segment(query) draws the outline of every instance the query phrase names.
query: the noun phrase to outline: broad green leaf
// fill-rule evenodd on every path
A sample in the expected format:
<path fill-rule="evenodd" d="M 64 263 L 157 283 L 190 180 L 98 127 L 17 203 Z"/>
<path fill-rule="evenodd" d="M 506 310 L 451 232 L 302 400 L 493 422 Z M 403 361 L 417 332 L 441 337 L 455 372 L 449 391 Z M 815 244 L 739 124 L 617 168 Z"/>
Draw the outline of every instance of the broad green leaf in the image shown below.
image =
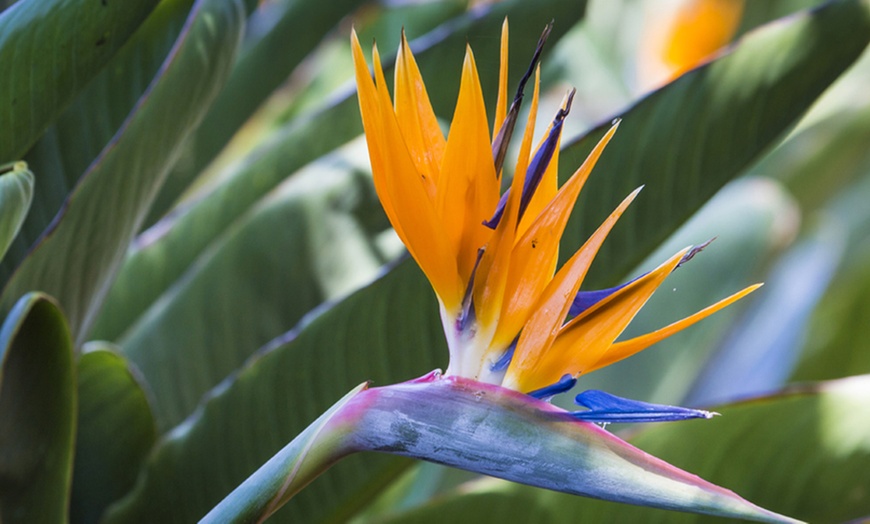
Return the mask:
<path fill-rule="evenodd" d="M 22 0 L 0 14 L 0 61 L 4 72 L 0 80 L 0 108 L 0 162 L 12 161 L 21 157 L 76 95 L 105 65 L 135 31 L 157 4 L 159 0 L 132 0 L 121 3 L 84 0 Z"/>
<path fill-rule="evenodd" d="M 809 323 L 807 339 L 801 359 L 792 377 L 796 381 L 839 378 L 862 373 L 870 373 L 867 342 L 870 333 L 866 320 L 870 311 L 870 252 L 870 244 L 866 242 L 848 261 L 836 277 Z"/>
<path fill-rule="evenodd" d="M 253 153 L 238 166 L 233 166 L 225 181 L 206 196 L 179 209 L 139 237 L 130 254 L 106 303 L 105 314 L 94 327 L 93 338 L 115 340 L 167 289 L 177 280 L 206 248 L 283 179 L 307 164 L 359 135 L 362 129 L 355 93 L 344 92 L 338 101 L 316 113 L 297 118 L 275 133 L 268 143 Z M 498 35 L 503 18 L 509 13 L 512 20 L 512 35 L 532 35 L 536 38 L 545 24 L 553 18 L 560 20 L 550 38 L 553 43 L 583 14 L 582 6 L 573 0 L 550 0 L 545 4 L 535 4 L 515 0 L 484 8 L 453 20 L 424 39 L 426 48 L 411 43 L 424 77 L 430 81 L 429 94 L 441 114 L 450 115 L 458 88 L 458 77 L 465 45 L 470 40 L 481 63 L 488 56 L 494 63 L 498 54 L 498 40 L 490 35 Z M 532 51 L 531 45 L 512 53 L 511 70 L 518 78 L 526 68 Z M 496 92 L 497 67 L 480 67 L 480 73 L 488 94 Z M 442 69 L 443 63 L 455 63 L 456 67 L 448 76 Z M 376 35 L 361 35 L 362 41 Z"/>
<path fill-rule="evenodd" d="M 238 372 L 212 391 L 199 409 L 157 445 L 134 491 L 114 507 L 107 522 L 189 522 L 200 518 L 346 393 L 354 385 L 370 379 L 378 386 L 408 379 L 447 365 L 447 351 L 435 301 L 421 272 L 408 260 L 364 290 L 354 294 L 263 349 Z M 344 460 L 307 487 L 273 518 L 275 522 L 343 522 L 367 505 L 377 493 L 411 463 L 405 459 L 360 454 Z M 180 500 L 177 495 L 182 490 L 186 494 Z"/>
<path fill-rule="evenodd" d="M 0 488 L 0 521 L 7 523 L 47 523 L 66 522 L 72 469 L 75 428 L 76 396 L 72 339 L 61 311 L 53 299 L 39 293 L 31 293 L 21 298 L 5 319 L 0 336 Z"/>
<path fill-rule="evenodd" d="M 119 341 L 125 355 L 137 365 L 154 393 L 156 417 L 163 432 L 179 423 L 194 410 L 203 395 L 240 366 L 256 349 L 294 326 L 304 315 L 324 301 L 337 299 L 371 281 L 383 262 L 374 248 L 371 237 L 376 231 L 366 231 L 357 214 L 380 209 L 368 176 L 322 165 L 289 178 L 207 250 L 176 285 L 149 309 L 146 313 Z M 194 368 L 201 370 L 179 381 L 178 370 Z"/>
<path fill-rule="evenodd" d="M 811 522 L 842 522 L 870 515 L 870 477 L 865 473 L 870 466 L 870 412 L 865 408 L 870 400 L 870 376 L 864 376 L 790 390 L 781 394 L 717 408 L 722 415 L 711 420 L 688 423 L 671 423 L 645 428 L 630 439 L 631 443 L 650 453 L 712 482 L 732 489 L 761 506 Z M 584 499 L 497 481 L 483 481 L 389 520 L 390 524 L 465 521 L 485 523 L 516 521 L 535 523 L 579 522 L 714 523 L 722 520 L 696 515 L 682 514 Z"/>
<path fill-rule="evenodd" d="M 746 312 L 743 322 L 733 328 L 717 352 L 695 376 L 695 382 L 685 402 L 691 405 L 709 405 L 760 394 L 778 389 L 785 385 L 796 365 L 800 355 L 800 343 L 806 334 L 806 324 L 833 277 L 845 250 L 844 235 L 828 223 L 827 227 L 819 227 L 784 254 L 771 269 L 764 291 Z"/>
<path fill-rule="evenodd" d="M 134 34 L 105 67 L 46 131 L 23 158 L 34 172 L 39 173 L 40 181 L 36 186 L 31 211 L 0 267 L 0 281 L 5 283 L 64 206 L 71 191 L 118 132 L 159 71 L 176 41 L 195 0 L 167 0 L 158 5 Z"/>
<path fill-rule="evenodd" d="M 69 319 L 71 330 L 79 343 L 98 310 L 126 250 L 161 182 L 174 160 L 182 141 L 196 125 L 227 74 L 238 42 L 243 13 L 241 6 L 236 0 L 200 0 L 194 5 L 187 25 L 161 70 L 122 127 L 70 194 L 63 212 L 6 285 L 0 303 L 0 310 L 8 311 L 16 297 L 29 290 L 43 290 L 57 297 Z"/>
<path fill-rule="evenodd" d="M 813 10 L 799 13 L 749 33 L 724 56 L 694 70 L 646 97 L 622 114 L 623 122 L 602 156 L 579 201 L 565 235 L 563 256 L 568 256 L 623 197 L 644 183 L 646 188 L 603 247 L 589 276 L 589 283 L 597 287 L 611 285 L 693 213 L 723 185 L 736 176 L 789 129 L 823 91 L 858 58 L 870 40 L 870 4 L 859 0 L 831 2 Z M 560 161 L 562 175 L 570 174 L 610 125 L 609 121 L 564 147 Z"/>
<path fill-rule="evenodd" d="M 247 36 L 249 40 L 240 52 L 233 71 L 191 140 L 182 161 L 171 171 L 150 212 L 148 223 L 152 223 L 163 214 L 202 170 L 226 144 L 258 107 L 316 47 L 328 32 L 346 15 L 361 4 L 362 0 L 336 0 L 325 3 L 319 0 L 291 1 L 263 5 L 250 21 L 269 28 Z"/>
<path fill-rule="evenodd" d="M 10 165 L 0 167 L 0 260 L 4 256 L 9 246 L 18 233 L 30 207 L 33 195 L 34 177 L 24 162 L 17 162 Z"/>
<path fill-rule="evenodd" d="M 711 244 L 672 274 L 633 320 L 621 338 L 626 339 L 653 331 L 696 312 L 735 292 L 759 281 L 764 267 L 794 236 L 800 220 L 796 204 L 778 183 L 765 179 L 749 178 L 735 180 L 724 188 L 628 276 L 632 278 L 652 269 L 682 248 L 716 238 Z M 748 307 L 766 299 L 771 287 L 766 284 L 763 288 L 724 310 L 630 358 L 580 378 L 578 389 L 601 389 L 620 396 L 667 404 L 680 404 L 697 376 L 734 326 L 740 323 Z M 566 395 L 563 402 L 572 402 Z"/>
<path fill-rule="evenodd" d="M 127 492 L 133 485 L 141 465 L 158 436 L 146 393 L 140 384 L 136 373 L 114 347 L 101 343 L 88 343 L 78 359 L 77 369 L 79 406 L 70 510 L 71 521 L 79 523 L 97 523 L 107 505 Z"/>

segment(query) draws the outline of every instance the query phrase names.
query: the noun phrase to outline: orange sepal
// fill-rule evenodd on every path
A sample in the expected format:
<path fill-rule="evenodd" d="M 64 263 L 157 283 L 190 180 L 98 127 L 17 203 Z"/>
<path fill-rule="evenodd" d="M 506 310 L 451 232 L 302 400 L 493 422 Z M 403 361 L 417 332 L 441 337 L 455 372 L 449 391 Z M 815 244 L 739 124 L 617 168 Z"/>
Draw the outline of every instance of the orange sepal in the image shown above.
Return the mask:
<path fill-rule="evenodd" d="M 619 218 L 640 191 L 640 187 L 622 201 L 619 205 L 584 244 L 560 270 L 546 288 L 536 305 L 533 313 L 523 327 L 514 355 L 503 382 L 504 387 L 526 392 L 556 382 L 561 376 L 551 377 L 548 355 L 552 355 L 551 347 L 557 339 L 563 322 L 567 315 L 573 300 L 592 261 L 609 233 Z"/>
<path fill-rule="evenodd" d="M 454 254 L 445 238 L 434 206 L 428 195 L 425 179 L 418 173 L 405 144 L 390 100 L 376 46 L 373 51 L 373 58 L 376 83 L 372 84 L 357 37 L 353 33 L 352 44 L 362 117 L 368 143 L 376 189 L 393 226 L 408 249 L 428 278 L 436 293 L 449 311 L 458 309 L 463 292 L 463 285 L 459 278 Z"/>
<path fill-rule="evenodd" d="M 506 117 L 507 107 L 507 92 L 508 70 L 508 42 L 509 34 L 507 17 L 505 18 L 502 27 L 500 49 L 500 59 L 499 80 L 498 95 L 492 130 L 492 141 L 494 142 L 501 127 Z"/>
<path fill-rule="evenodd" d="M 534 370 L 521 385 L 528 390 L 533 390 L 555 382 L 566 373 L 576 375 L 585 372 L 600 359 L 655 291 L 679 263 L 689 248 L 678 253 L 654 270 L 602 300 L 573 319 L 562 328 L 551 348 L 539 360 Z"/>
<path fill-rule="evenodd" d="M 459 271 L 463 281 L 467 281 L 473 268 L 478 249 L 488 241 L 493 232 L 482 224 L 491 217 L 499 199 L 499 190 L 489 138 L 489 130 L 483 96 L 472 51 L 467 47 L 462 73 L 460 89 L 440 172 L 437 193 L 437 207 L 442 229 L 446 232 L 456 254 Z"/>
<path fill-rule="evenodd" d="M 660 341 L 665 339 L 722 309 L 760 288 L 763 284 L 755 284 L 744 289 L 701 310 L 690 316 L 650 333 L 624 341 L 615 343 L 605 352 L 604 356 L 585 371 L 587 373 L 603 368 L 633 355 Z"/>
<path fill-rule="evenodd" d="M 536 72 L 533 96 L 525 129 L 508 198 L 503 215 L 488 245 L 479 266 L 474 287 L 474 300 L 478 323 L 486 328 L 493 328 L 498 323 L 503 301 L 510 263 L 510 254 L 514 246 L 520 201 L 524 182 L 524 174 L 529 162 L 539 99 L 540 83 L 540 68 L 538 65 Z M 494 348 L 503 349 L 504 345 L 490 345 Z"/>
<path fill-rule="evenodd" d="M 498 327 L 493 344 L 510 343 L 528 318 L 542 292 L 552 278 L 560 240 L 581 189 L 604 149 L 617 130 L 617 123 L 604 135 L 584 162 L 539 214 L 529 228 L 516 243 L 511 253 L 510 269 Z"/>
<path fill-rule="evenodd" d="M 443 158 L 446 142 L 435 115 L 423 80 L 403 30 L 395 66 L 395 113 L 406 145 L 419 172 L 432 181 L 432 188 L 434 191 Z"/>

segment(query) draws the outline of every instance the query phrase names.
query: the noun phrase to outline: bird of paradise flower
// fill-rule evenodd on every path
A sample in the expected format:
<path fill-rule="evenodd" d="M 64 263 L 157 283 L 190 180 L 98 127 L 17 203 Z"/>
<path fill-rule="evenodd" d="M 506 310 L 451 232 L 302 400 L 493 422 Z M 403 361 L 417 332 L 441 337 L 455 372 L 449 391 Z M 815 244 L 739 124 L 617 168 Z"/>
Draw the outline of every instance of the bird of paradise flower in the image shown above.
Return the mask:
<path fill-rule="evenodd" d="M 462 71 L 460 91 L 447 140 L 442 134 L 414 58 L 403 35 L 396 61 L 394 103 L 390 99 L 376 46 L 373 52 L 374 82 L 371 77 L 358 41 L 353 35 L 353 54 L 361 109 L 376 190 L 393 227 L 428 278 L 437 295 L 451 359 L 445 374 L 465 377 L 542 397 L 571 388 L 576 376 L 594 371 L 630 356 L 712 314 L 760 287 L 753 285 L 693 315 L 646 335 L 619 342 L 615 341 L 667 275 L 706 246 L 687 247 L 650 272 L 626 284 L 609 290 L 577 292 L 602 242 L 641 188 L 628 195 L 583 246 L 556 272 L 559 242 L 582 186 L 619 125 L 617 120 L 584 162 L 561 187 L 557 187 L 559 144 L 564 120 L 570 110 L 574 92 L 570 92 L 534 152 L 532 146 L 539 95 L 540 66 L 536 64 L 546 33 L 509 109 L 507 105 L 507 75 L 508 31 L 506 23 L 502 34 L 498 100 L 494 120 L 501 123 L 491 136 L 473 53 L 468 47 Z M 510 188 L 500 196 L 505 150 L 516 123 L 524 86 L 534 73 L 534 92 Z M 700 410 L 682 410 L 677 418 L 710 416 Z"/>
<path fill-rule="evenodd" d="M 714 416 L 707 411 L 623 399 L 600 391 L 585 391 L 575 399 L 585 410 L 568 412 L 548 402 L 555 395 L 572 389 L 579 376 L 628 357 L 731 304 L 759 287 L 753 285 L 684 319 L 646 335 L 616 343 L 617 338 L 667 275 L 692 257 L 707 244 L 681 250 L 657 268 L 619 287 L 579 293 L 583 277 L 608 233 L 639 191 L 630 194 L 566 263 L 556 272 L 559 241 L 580 189 L 620 123 L 614 124 L 568 181 L 558 188 L 557 170 L 561 130 L 575 94 L 568 92 L 558 113 L 533 151 L 532 144 L 538 103 L 540 70 L 537 64 L 548 29 L 544 33 L 510 107 L 507 103 L 508 28 L 506 20 L 502 30 L 499 90 L 495 121 L 502 123 L 490 133 L 473 53 L 468 47 L 463 66 L 459 96 L 447 140 L 443 136 L 409 45 L 403 33 L 395 67 L 394 100 L 390 97 L 376 45 L 373 50 L 374 74 L 372 79 L 355 31 L 351 40 L 358 94 L 376 189 L 389 220 L 435 290 L 450 352 L 449 367 L 406 382 L 373 388 L 364 383 L 346 395 L 211 511 L 201 522 L 223 522 L 229 513 L 241 521 L 262 521 L 337 460 L 358 451 L 379 451 L 422 459 L 540 487 L 607 500 L 762 521 L 793 523 L 797 521 L 756 506 L 729 491 L 640 451 L 593 423 L 671 421 Z M 534 91 L 510 189 L 500 195 L 503 165 L 523 97 L 524 86 L 534 76 Z"/>

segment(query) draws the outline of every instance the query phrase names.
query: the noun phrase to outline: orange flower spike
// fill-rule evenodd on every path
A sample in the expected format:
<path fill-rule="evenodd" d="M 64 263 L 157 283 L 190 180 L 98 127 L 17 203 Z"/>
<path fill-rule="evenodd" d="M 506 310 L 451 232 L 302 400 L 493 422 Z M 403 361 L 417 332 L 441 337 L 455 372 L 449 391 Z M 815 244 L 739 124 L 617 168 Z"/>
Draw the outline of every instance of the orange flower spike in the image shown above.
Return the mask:
<path fill-rule="evenodd" d="M 387 188 L 388 182 L 386 152 L 381 150 L 386 141 L 383 132 L 378 101 L 378 94 L 367 65 L 355 30 L 353 30 L 351 36 L 352 54 L 361 115 L 367 139 L 366 141 L 372 168 L 375 188 L 384 209 L 391 223 L 403 242 L 407 245 L 406 237 L 396 216 L 390 192 Z"/>
<path fill-rule="evenodd" d="M 433 111 L 429 97 L 418 67 L 410 48 L 403 29 L 395 69 L 395 111 L 402 135 L 418 170 L 425 177 L 432 181 L 431 189 L 434 191 L 443 158 L 446 141 Z"/>
<path fill-rule="evenodd" d="M 540 357 L 533 373 L 528 377 L 522 386 L 534 389 L 554 382 L 567 373 L 574 375 L 587 372 L 590 367 L 601 359 L 604 354 L 665 279 L 681 261 L 690 248 L 685 248 L 654 270 L 604 299 L 570 321 L 561 329 L 551 348 Z"/>
<path fill-rule="evenodd" d="M 428 278 L 444 307 L 453 310 L 458 310 L 464 289 L 457 270 L 455 250 L 451 249 L 426 186 L 427 182 L 417 170 L 404 142 L 387 90 L 377 48 L 372 49 L 376 84 L 372 83 L 355 33 L 352 37 L 352 43 L 361 110 L 372 162 L 372 168 L 376 189 L 394 228 Z"/>
<path fill-rule="evenodd" d="M 508 46 L 509 36 L 508 21 L 505 17 L 502 27 L 500 47 L 500 59 L 499 80 L 498 95 L 492 130 L 492 141 L 495 142 L 497 136 L 501 126 L 506 117 L 507 109 L 507 93 L 508 71 Z"/>
<path fill-rule="evenodd" d="M 551 375 L 533 376 L 540 372 L 540 362 L 546 358 L 570 309 L 571 304 L 592 261 L 612 228 L 642 188 L 638 188 L 622 201 L 619 205 L 586 242 L 559 271 L 546 288 L 534 307 L 534 311 L 523 327 L 510 365 L 504 378 L 502 386 L 526 392 L 536 389 L 539 384 L 547 385 L 557 382 L 561 375 L 551 380 Z"/>
<path fill-rule="evenodd" d="M 724 308 L 760 288 L 763 284 L 754 284 L 690 316 L 650 333 L 624 341 L 613 344 L 606 352 L 602 358 L 588 368 L 584 372 L 589 373 L 615 363 L 631 356 L 661 341 Z"/>
<path fill-rule="evenodd" d="M 520 330 L 529 331 L 529 326 L 522 328 L 532 310 L 540 307 L 539 298 L 552 279 L 554 258 L 557 254 L 560 239 L 583 185 L 618 127 L 618 122 L 602 138 L 584 162 L 536 218 L 531 226 L 516 243 L 511 254 L 510 269 L 498 329 L 494 338 L 494 345 L 509 344 Z M 575 280 L 566 284 L 579 287 L 585 270 Z M 565 319 L 566 311 L 559 321 Z"/>
<path fill-rule="evenodd" d="M 533 95 L 528 118 L 516 165 L 515 174 L 511 184 L 510 192 L 503 217 L 496 228 L 496 232 L 481 261 L 474 291 L 474 302 L 477 308 L 478 323 L 494 330 L 499 320 L 510 264 L 510 253 L 515 243 L 519 209 L 526 171 L 529 162 L 538 106 L 540 90 L 540 66 L 536 69 Z M 496 346 L 496 350 L 504 347 Z"/>
<path fill-rule="evenodd" d="M 482 92 L 472 51 L 467 47 L 462 73 L 459 95 L 449 133 L 437 189 L 437 207 L 443 230 L 447 233 L 456 253 L 459 271 L 463 281 L 468 282 L 477 256 L 477 250 L 487 242 L 493 232 L 481 224 L 490 217 L 498 202 L 499 188 L 492 157 L 488 123 Z"/>

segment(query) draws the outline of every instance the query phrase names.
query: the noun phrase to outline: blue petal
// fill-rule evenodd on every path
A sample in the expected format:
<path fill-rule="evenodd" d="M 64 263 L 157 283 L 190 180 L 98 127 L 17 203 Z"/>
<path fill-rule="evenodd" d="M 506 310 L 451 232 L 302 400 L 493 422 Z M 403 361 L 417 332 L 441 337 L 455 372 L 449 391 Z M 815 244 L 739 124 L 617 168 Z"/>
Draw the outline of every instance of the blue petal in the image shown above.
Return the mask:
<path fill-rule="evenodd" d="M 573 90 L 569 95 L 565 109 L 560 109 L 553 122 L 550 132 L 544 142 L 539 148 L 530 162 L 526 172 L 523 189 L 520 201 L 519 214 L 519 218 L 521 219 L 553 157 L 562 129 L 564 120 L 570 110 L 574 94 Z"/>
<path fill-rule="evenodd" d="M 600 290 L 586 291 L 579 291 L 573 300 L 568 313 L 569 317 L 574 317 L 580 314 L 602 300 L 633 282 L 639 277 L 632 280 L 614 287 Z"/>
<path fill-rule="evenodd" d="M 590 408 L 586 411 L 571 412 L 572 416 L 582 421 L 605 423 L 627 423 L 673 421 L 701 418 L 709 419 L 716 415 L 716 413 L 701 410 L 642 402 L 619 397 L 597 390 L 588 390 L 576 396 L 575 402 L 579 405 Z"/>
<path fill-rule="evenodd" d="M 501 371 L 506 370 L 512 360 L 518 339 L 517 336 L 502 356 L 491 367 L 491 371 Z"/>
<path fill-rule="evenodd" d="M 510 189 L 509 187 L 501 197 L 499 201 L 495 212 L 492 218 L 488 220 L 483 222 L 483 225 L 491 229 L 495 229 L 502 218 L 507 200 L 510 193 Z"/>
<path fill-rule="evenodd" d="M 586 291 L 579 291 L 572 302 L 569 312 L 569 317 L 575 317 L 607 297 L 646 275 L 649 273 L 644 273 L 639 276 L 629 281 L 614 287 L 600 290 Z M 691 248 L 681 259 L 674 269 L 675 270 L 679 268 L 708 246 L 716 237 Z"/>
<path fill-rule="evenodd" d="M 520 205 L 518 217 L 521 219 L 553 157 L 562 129 L 564 120 L 570 110 L 575 91 L 571 91 L 565 109 L 560 109 L 555 118 L 549 133 L 544 142 L 539 148 L 530 162 L 526 172 L 522 194 L 520 200 Z M 488 228 L 495 229 L 502 218 L 510 189 L 509 187 L 500 199 L 493 217 L 482 223 Z"/>
<path fill-rule="evenodd" d="M 528 395 L 542 400 L 548 400 L 558 394 L 566 392 L 573 388 L 578 380 L 569 374 L 565 374 L 558 382 L 537 390 L 528 393 Z"/>

